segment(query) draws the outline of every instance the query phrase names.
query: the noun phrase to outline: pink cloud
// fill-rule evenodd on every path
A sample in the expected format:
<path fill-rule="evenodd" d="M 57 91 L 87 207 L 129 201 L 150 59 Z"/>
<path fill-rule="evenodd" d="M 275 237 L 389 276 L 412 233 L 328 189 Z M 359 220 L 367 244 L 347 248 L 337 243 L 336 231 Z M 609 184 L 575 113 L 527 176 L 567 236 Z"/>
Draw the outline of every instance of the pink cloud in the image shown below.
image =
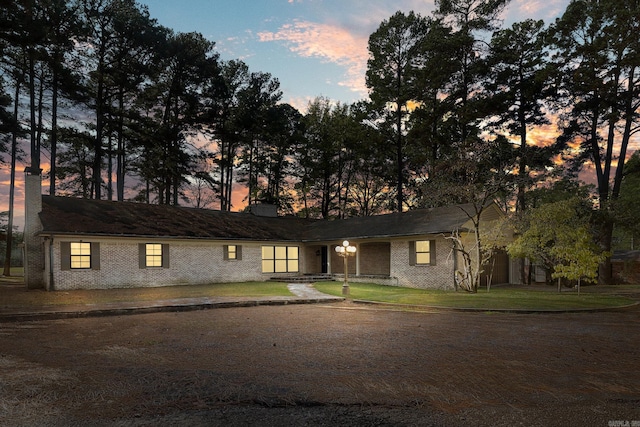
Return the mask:
<path fill-rule="evenodd" d="M 302 57 L 311 58 L 318 58 L 324 61 L 336 64 L 347 69 L 341 81 L 337 83 L 363 95 L 367 94 L 365 79 L 366 66 L 368 58 L 368 37 L 359 36 L 339 26 L 303 21 L 296 21 L 292 24 L 283 25 L 277 32 L 258 32 L 259 42 L 282 42 L 293 52 Z"/>
<path fill-rule="evenodd" d="M 502 18 L 509 22 L 513 22 L 522 21 L 528 18 L 539 19 L 544 19 L 547 24 L 551 22 L 556 17 L 560 16 L 567 7 L 569 0 L 516 0 L 510 3 L 503 14 Z"/>
<path fill-rule="evenodd" d="M 549 3 L 538 0 L 517 0 L 516 3 L 519 12 L 526 14 L 536 14 L 539 10 L 544 8 Z"/>

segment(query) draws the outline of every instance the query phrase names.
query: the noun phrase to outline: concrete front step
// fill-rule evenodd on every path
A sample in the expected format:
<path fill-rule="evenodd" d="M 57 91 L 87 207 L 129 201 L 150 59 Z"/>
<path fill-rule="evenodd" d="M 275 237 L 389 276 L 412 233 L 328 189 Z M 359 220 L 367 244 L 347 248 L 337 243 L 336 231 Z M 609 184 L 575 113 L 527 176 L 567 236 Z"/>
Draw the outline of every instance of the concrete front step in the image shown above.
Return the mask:
<path fill-rule="evenodd" d="M 272 277 L 268 280 L 273 281 L 291 283 L 310 283 L 322 281 L 333 281 L 334 279 L 332 275 L 313 275 L 291 276 L 278 276 Z"/>

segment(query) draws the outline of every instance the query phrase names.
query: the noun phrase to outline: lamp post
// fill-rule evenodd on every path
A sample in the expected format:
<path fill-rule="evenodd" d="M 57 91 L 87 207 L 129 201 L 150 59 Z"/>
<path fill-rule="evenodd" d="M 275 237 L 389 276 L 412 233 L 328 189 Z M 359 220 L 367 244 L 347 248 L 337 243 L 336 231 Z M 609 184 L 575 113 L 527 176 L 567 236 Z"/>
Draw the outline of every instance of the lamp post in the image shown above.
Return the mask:
<path fill-rule="evenodd" d="M 344 259 L 344 280 L 342 290 L 342 295 L 349 295 L 350 293 L 348 282 L 348 258 L 351 256 L 355 256 L 356 252 L 356 247 L 349 245 L 349 243 L 346 239 L 341 246 L 336 246 L 335 250 L 338 255 Z"/>

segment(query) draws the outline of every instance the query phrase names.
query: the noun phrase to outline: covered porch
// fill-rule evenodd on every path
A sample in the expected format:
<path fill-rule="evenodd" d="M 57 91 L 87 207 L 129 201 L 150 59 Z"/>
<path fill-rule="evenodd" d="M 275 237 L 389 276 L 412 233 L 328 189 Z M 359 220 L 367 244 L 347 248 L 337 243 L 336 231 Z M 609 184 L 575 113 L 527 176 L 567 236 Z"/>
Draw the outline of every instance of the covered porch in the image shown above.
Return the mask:
<path fill-rule="evenodd" d="M 347 259 L 347 271 L 350 282 L 362 282 L 392 285 L 398 285 L 398 280 L 390 275 L 391 267 L 391 242 L 365 242 L 351 241 L 348 243 L 356 248 L 355 255 Z M 330 277 L 336 280 L 343 280 L 345 268 L 345 261 L 335 250 L 335 246 L 341 246 L 342 242 L 335 242 L 310 245 L 305 248 L 305 263 L 302 277 Z"/>

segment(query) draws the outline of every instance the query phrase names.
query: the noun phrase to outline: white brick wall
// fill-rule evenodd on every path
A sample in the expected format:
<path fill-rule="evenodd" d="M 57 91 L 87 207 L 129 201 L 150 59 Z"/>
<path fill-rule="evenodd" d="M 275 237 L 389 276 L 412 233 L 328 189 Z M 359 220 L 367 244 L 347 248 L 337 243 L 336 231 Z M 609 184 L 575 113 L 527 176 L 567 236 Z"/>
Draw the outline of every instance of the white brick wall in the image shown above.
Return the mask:
<path fill-rule="evenodd" d="M 451 243 L 442 237 L 429 236 L 424 238 L 424 240 L 436 240 L 436 265 L 417 265 L 411 266 L 409 263 L 409 245 L 407 240 L 396 240 L 391 242 L 391 270 L 390 275 L 397 278 L 399 286 L 428 289 L 454 289 L 454 281 L 453 277 L 454 267 L 454 262 L 451 253 Z"/>
<path fill-rule="evenodd" d="M 59 290 L 78 289 L 101 289 L 131 287 L 146 287 L 268 280 L 273 275 L 261 273 L 261 243 L 242 243 L 242 260 L 224 260 L 223 246 L 229 242 L 167 241 L 146 241 L 134 239 L 83 239 L 84 242 L 100 242 L 100 270 L 61 270 L 60 253 L 60 241 L 78 241 L 72 238 L 56 238 L 53 247 L 54 284 L 53 289 Z M 138 245 L 142 243 L 158 243 L 169 244 L 170 268 L 139 268 Z M 300 251 L 300 257 L 304 257 L 304 251 Z"/>
<path fill-rule="evenodd" d="M 268 280 L 273 274 L 262 274 L 261 250 L 263 243 L 259 242 L 242 243 L 242 260 L 224 260 L 223 245 L 238 242 L 212 242 L 177 240 L 152 241 L 139 239 L 125 239 L 109 238 L 91 239 L 83 238 L 84 242 L 96 242 L 100 244 L 100 270 L 61 270 L 60 249 L 60 242 L 79 241 L 75 237 L 54 237 L 53 252 L 53 289 L 58 290 L 81 289 L 101 289 L 131 287 L 146 287 Z M 394 279 L 392 284 L 409 287 L 432 289 L 453 289 L 453 277 L 454 263 L 451 252 L 451 243 L 442 237 L 429 236 L 424 239 L 436 239 L 436 265 L 409 265 L 409 246 L 407 240 L 393 240 L 390 244 L 390 276 Z M 170 262 L 169 268 L 139 268 L 138 244 L 151 242 L 169 244 Z M 302 248 L 300 252 L 300 274 L 307 273 L 305 267 L 311 262 L 307 258 L 316 253 Z M 288 245 L 280 242 L 270 242 L 269 245 Z"/>
<path fill-rule="evenodd" d="M 42 238 L 35 235 L 43 229 L 38 215 L 42 209 L 41 184 L 41 176 L 32 174 L 25 172 L 25 227 L 24 231 L 25 253 L 25 282 L 28 288 L 43 288 L 45 283 L 44 280 L 45 262 Z"/>

